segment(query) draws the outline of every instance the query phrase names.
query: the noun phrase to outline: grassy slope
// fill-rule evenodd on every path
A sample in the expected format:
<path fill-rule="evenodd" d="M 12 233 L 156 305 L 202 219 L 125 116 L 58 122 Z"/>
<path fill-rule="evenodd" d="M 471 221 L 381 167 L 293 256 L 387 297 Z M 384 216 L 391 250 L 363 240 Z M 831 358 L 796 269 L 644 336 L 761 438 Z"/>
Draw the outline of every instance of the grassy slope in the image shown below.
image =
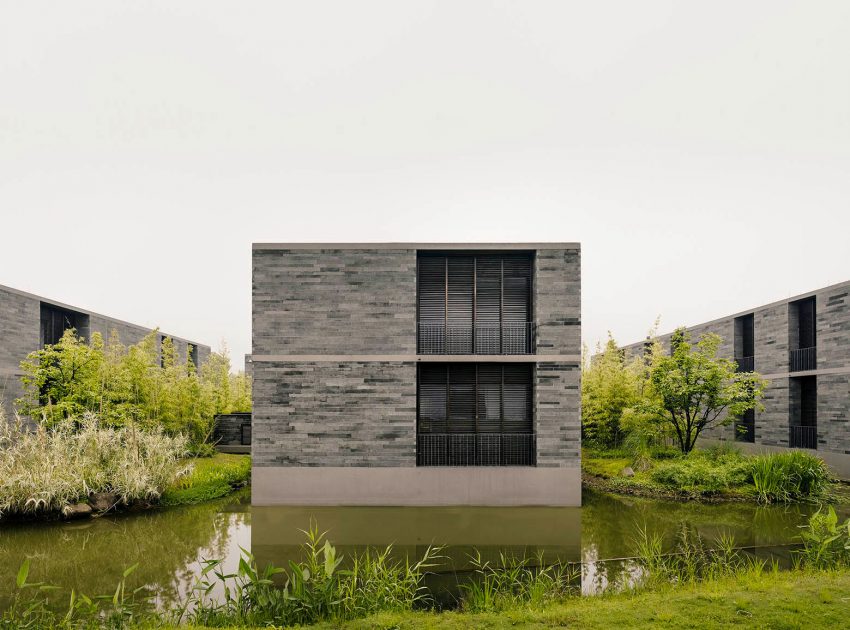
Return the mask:
<path fill-rule="evenodd" d="M 224 496 L 232 492 L 234 488 L 241 487 L 249 482 L 251 470 L 251 459 L 249 455 L 241 455 L 218 453 L 212 457 L 196 459 L 191 473 L 181 479 L 163 493 L 160 503 L 169 506 L 194 504 Z"/>
<path fill-rule="evenodd" d="M 836 573 L 792 573 L 766 574 L 740 583 L 733 579 L 690 586 L 599 597 L 578 598 L 550 606 L 542 610 L 514 610 L 501 613 L 472 614 L 454 613 L 386 613 L 342 624 L 320 624 L 318 628 L 343 628 L 350 630 L 373 628 L 430 628 L 466 630 L 470 628 L 536 628 L 569 627 L 594 629 L 659 627 L 666 628 L 713 628 L 732 627 L 791 628 L 846 627 L 850 602 L 850 571 Z"/>

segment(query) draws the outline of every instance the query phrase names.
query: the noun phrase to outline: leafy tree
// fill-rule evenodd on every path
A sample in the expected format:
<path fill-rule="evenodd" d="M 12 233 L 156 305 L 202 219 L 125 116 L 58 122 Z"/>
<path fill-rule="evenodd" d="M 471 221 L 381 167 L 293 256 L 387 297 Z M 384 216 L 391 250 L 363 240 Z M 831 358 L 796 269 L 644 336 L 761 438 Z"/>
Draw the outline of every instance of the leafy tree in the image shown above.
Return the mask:
<path fill-rule="evenodd" d="M 599 349 L 591 361 L 583 361 L 582 388 L 582 427 L 583 439 L 602 448 L 612 448 L 621 445 L 623 436 L 622 423 L 624 412 L 639 402 L 639 378 L 638 370 L 626 360 L 625 355 L 610 334 L 604 349 Z"/>
<path fill-rule="evenodd" d="M 211 434 L 214 414 L 250 410 L 250 380 L 243 374 L 231 374 L 229 356 L 225 345 L 219 353 L 214 352 L 203 366 L 194 366 L 190 350 L 184 362 L 171 338 L 162 338 L 158 330 L 153 330 L 138 343 L 125 348 L 114 330 L 105 344 L 99 332 L 94 334 L 88 344 L 69 329 L 58 343 L 33 352 L 22 362 L 25 396 L 17 401 L 20 412 L 50 425 L 91 412 L 97 414 L 106 426 L 134 425 L 143 428 L 161 428 L 172 434 L 183 433 L 196 445 L 206 442 Z"/>
<path fill-rule="evenodd" d="M 667 421 L 673 432 L 683 453 L 688 453 L 693 449 L 699 435 L 708 428 L 727 424 L 747 410 L 762 407 L 760 401 L 767 383 L 756 373 L 737 373 L 735 361 L 716 356 L 722 338 L 715 334 L 703 334 L 695 344 L 691 344 L 691 335 L 681 327 L 671 337 L 672 354 L 668 356 L 660 355 L 654 359 L 651 369 L 651 382 L 658 398 L 644 402 L 644 409 Z"/>

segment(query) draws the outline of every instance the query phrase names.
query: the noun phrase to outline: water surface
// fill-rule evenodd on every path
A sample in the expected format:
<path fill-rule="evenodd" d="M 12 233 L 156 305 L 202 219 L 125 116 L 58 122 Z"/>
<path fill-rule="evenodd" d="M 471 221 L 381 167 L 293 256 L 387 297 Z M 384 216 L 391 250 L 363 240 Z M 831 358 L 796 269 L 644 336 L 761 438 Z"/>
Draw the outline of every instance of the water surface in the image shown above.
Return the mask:
<path fill-rule="evenodd" d="M 138 562 L 134 583 L 150 585 L 157 593 L 160 606 L 174 601 L 190 588 L 204 558 L 223 558 L 226 570 L 236 568 L 241 548 L 252 550 L 259 562 L 286 566 L 288 560 L 300 558 L 305 529 L 317 525 L 343 554 L 393 544 L 395 554 L 421 556 L 430 544 L 443 546 L 440 571 L 445 577 L 469 570 L 472 550 L 497 563 L 502 552 L 544 561 L 582 562 L 586 583 L 608 583 L 599 564 L 601 560 L 632 556 L 638 526 L 662 534 L 669 549 L 683 529 L 711 541 L 723 534 L 732 535 L 740 546 L 769 547 L 794 542 L 800 527 L 816 507 L 808 505 L 764 506 L 743 503 L 705 504 L 613 496 L 585 491 L 583 508 L 516 507 L 512 508 L 322 507 L 251 507 L 247 490 L 224 500 L 191 507 L 169 509 L 65 523 L 0 524 L 0 604 L 10 596 L 18 567 L 26 556 L 32 558 L 30 581 L 45 581 L 92 595 L 112 592 L 123 569 Z M 845 505 L 842 516 L 850 516 Z"/>

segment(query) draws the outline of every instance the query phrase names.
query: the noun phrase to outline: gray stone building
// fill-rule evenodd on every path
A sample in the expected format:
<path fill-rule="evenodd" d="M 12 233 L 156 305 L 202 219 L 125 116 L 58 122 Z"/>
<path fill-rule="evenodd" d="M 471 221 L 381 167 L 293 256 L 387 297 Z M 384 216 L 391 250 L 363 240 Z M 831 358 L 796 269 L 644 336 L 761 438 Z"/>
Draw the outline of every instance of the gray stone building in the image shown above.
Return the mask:
<path fill-rule="evenodd" d="M 0 285 L 0 400 L 8 416 L 13 413 L 15 400 L 23 395 L 20 363 L 31 352 L 58 341 L 66 329 L 75 328 L 81 337 L 88 339 L 92 333 L 98 332 L 106 338 L 116 330 L 121 341 L 125 345 L 139 342 L 151 329 L 133 324 L 8 287 Z M 184 361 L 191 347 L 192 359 L 197 366 L 210 355 L 210 347 L 165 333 L 160 336 L 172 339 Z"/>
<path fill-rule="evenodd" d="M 741 370 L 756 370 L 770 382 L 763 401 L 764 411 L 751 411 L 726 426 L 716 428 L 707 435 L 707 439 L 736 441 L 748 450 L 772 450 L 798 448 L 814 450 L 842 476 L 850 478 L 850 282 L 845 282 L 687 328 L 695 338 L 706 332 L 717 333 L 723 340 L 719 354 L 736 360 Z M 625 347 L 632 354 L 643 353 L 644 342 Z M 660 337 L 664 347 L 669 350 L 670 334 Z"/>
<path fill-rule="evenodd" d="M 580 505 L 580 248 L 578 244 L 254 244 L 253 249 L 253 334 L 251 360 L 253 377 L 252 493 L 254 505 Z"/>

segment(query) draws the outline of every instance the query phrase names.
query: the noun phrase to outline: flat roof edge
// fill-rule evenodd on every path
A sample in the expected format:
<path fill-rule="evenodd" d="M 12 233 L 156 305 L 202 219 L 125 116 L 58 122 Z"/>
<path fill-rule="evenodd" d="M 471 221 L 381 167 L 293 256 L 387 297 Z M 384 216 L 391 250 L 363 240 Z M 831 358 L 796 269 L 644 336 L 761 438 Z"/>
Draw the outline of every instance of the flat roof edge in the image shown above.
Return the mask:
<path fill-rule="evenodd" d="M 56 300 L 4 285 L 0 284 L 0 290 L 38 301 L 58 308 L 72 311 L 86 315 L 101 318 L 105 320 L 119 324 L 132 326 L 149 331 L 155 330 L 153 328 L 106 315 L 83 308 L 67 304 Z M 191 344 L 196 347 L 211 348 L 209 344 L 203 344 L 160 330 L 161 335 L 183 342 Z"/>
<path fill-rule="evenodd" d="M 711 325 L 727 320 L 755 313 L 764 309 L 772 308 L 804 299 L 815 296 L 820 293 L 842 288 L 846 288 L 850 289 L 850 280 L 846 280 L 841 282 L 829 285 L 768 303 L 702 322 L 686 326 L 684 327 L 688 330 L 698 327 Z M 645 339 L 620 346 L 622 348 L 629 348 L 633 346 L 637 346 L 644 343 Z M 665 333 L 659 333 L 656 337 L 661 338 L 672 335 L 674 331 L 670 331 Z"/>
<path fill-rule="evenodd" d="M 380 242 L 316 243 L 275 243 L 252 243 L 252 251 L 276 250 L 369 249 L 401 249 L 424 250 L 484 249 L 503 250 L 576 249 L 580 249 L 580 242 L 557 242 L 495 243 L 491 242 L 469 243 Z"/>

